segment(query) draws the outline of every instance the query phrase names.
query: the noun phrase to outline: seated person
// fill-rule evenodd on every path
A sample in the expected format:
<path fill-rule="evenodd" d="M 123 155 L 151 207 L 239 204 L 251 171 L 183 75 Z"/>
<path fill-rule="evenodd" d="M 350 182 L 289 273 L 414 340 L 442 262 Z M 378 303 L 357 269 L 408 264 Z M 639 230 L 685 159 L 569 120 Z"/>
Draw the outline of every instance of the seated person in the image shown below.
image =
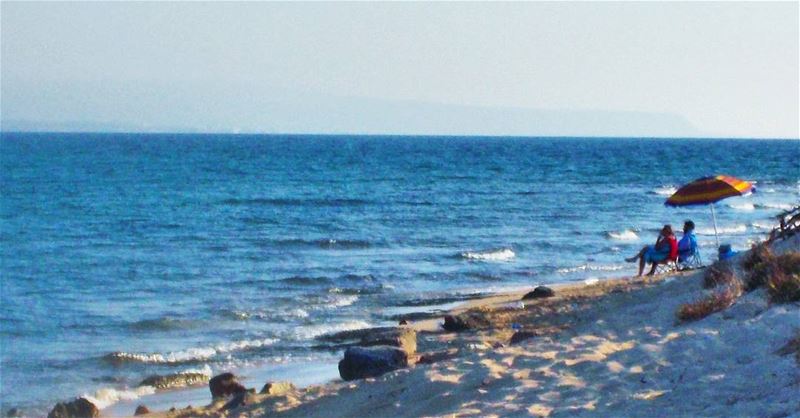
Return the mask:
<path fill-rule="evenodd" d="M 652 263 L 652 267 L 648 275 L 655 274 L 658 263 L 665 263 L 670 260 L 676 260 L 678 253 L 678 248 L 677 241 L 672 230 L 671 225 L 667 224 L 662 228 L 655 244 L 650 246 L 644 246 L 636 256 L 624 259 L 629 262 L 633 262 L 639 259 L 639 269 L 638 276 L 642 276 L 645 263 Z"/>
<path fill-rule="evenodd" d="M 692 220 L 688 220 L 684 223 L 683 230 L 683 236 L 678 243 L 678 261 L 682 262 L 690 258 L 697 250 L 697 240 L 694 232 L 695 226 Z"/>

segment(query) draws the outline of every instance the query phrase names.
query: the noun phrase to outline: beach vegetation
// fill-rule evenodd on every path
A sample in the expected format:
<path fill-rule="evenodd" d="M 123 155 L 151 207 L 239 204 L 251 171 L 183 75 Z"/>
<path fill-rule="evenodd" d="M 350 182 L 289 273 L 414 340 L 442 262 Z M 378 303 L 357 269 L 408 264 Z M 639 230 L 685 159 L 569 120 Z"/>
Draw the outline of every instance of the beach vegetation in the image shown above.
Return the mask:
<path fill-rule="evenodd" d="M 680 305 L 676 313 L 677 318 L 679 322 L 688 322 L 702 319 L 712 314 L 723 310 L 731 306 L 742 293 L 742 287 L 736 279 L 730 285 L 722 286 L 711 293 L 696 301 Z"/>
<path fill-rule="evenodd" d="M 771 273 L 775 267 L 774 263 L 776 257 L 767 244 L 763 243 L 753 245 L 751 249 L 742 261 L 742 266 L 746 272 L 745 281 L 745 289 L 749 292 L 766 285 Z"/>
<path fill-rule="evenodd" d="M 747 272 L 745 280 L 745 286 L 748 292 L 765 285 L 771 303 L 783 303 L 800 301 L 800 252 L 790 252 L 776 256 L 765 244 L 754 245 L 747 257 L 743 260 L 742 265 Z"/>
<path fill-rule="evenodd" d="M 705 271 L 703 279 L 703 287 L 706 289 L 710 289 L 722 285 L 731 285 L 739 280 L 731 267 L 728 263 L 716 262 Z"/>
<path fill-rule="evenodd" d="M 747 271 L 751 271 L 758 265 L 773 259 L 774 255 L 769 246 L 765 241 L 764 243 L 753 244 L 750 251 L 745 254 L 742 261 L 742 267 Z"/>
<path fill-rule="evenodd" d="M 788 257 L 781 256 L 773 263 L 767 283 L 767 290 L 769 297 L 770 303 L 786 303 L 800 301 L 800 273 L 789 270 L 784 268 L 782 262 L 786 264 Z M 796 257 L 792 261 L 800 260 L 800 253 L 795 253 Z"/>

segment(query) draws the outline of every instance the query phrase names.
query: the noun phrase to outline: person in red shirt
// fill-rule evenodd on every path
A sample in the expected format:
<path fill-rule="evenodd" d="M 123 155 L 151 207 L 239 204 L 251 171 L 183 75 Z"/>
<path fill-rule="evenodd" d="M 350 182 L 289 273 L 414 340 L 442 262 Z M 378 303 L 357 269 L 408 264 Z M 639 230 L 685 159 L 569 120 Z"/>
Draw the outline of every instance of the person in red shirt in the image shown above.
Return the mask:
<path fill-rule="evenodd" d="M 629 262 L 633 262 L 639 259 L 639 269 L 638 276 L 642 276 L 645 263 L 652 263 L 652 267 L 648 275 L 654 275 L 658 264 L 667 262 L 676 259 L 678 254 L 678 244 L 672 229 L 671 225 L 667 224 L 661 230 L 655 245 L 644 246 L 635 256 L 624 259 Z"/>

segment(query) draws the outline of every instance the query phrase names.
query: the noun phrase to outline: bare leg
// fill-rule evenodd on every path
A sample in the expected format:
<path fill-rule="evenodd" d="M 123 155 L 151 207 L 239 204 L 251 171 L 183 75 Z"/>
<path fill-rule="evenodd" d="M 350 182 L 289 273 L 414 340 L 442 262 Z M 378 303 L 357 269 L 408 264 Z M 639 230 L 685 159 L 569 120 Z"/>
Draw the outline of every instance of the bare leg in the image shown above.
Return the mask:
<path fill-rule="evenodd" d="M 652 267 L 649 273 L 648 272 L 648 276 L 650 276 L 654 275 L 657 268 L 658 263 L 657 262 L 653 262 L 655 263 L 652 263 Z"/>
<path fill-rule="evenodd" d="M 642 276 L 643 271 L 645 263 L 644 257 L 642 256 L 640 257 L 639 258 L 639 267 L 638 276 Z"/>
<path fill-rule="evenodd" d="M 641 251 L 634 256 L 629 258 L 624 259 L 626 260 L 624 261 L 630 262 L 634 262 L 636 259 L 641 258 L 642 258 L 647 249 L 647 246 L 645 246 L 640 250 Z"/>

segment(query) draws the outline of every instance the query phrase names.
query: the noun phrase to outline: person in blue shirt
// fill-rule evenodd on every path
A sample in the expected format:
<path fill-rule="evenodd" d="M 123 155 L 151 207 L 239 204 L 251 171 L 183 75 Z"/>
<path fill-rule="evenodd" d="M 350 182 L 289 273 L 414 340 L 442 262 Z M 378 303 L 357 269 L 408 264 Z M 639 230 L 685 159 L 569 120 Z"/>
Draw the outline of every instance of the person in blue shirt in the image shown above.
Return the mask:
<path fill-rule="evenodd" d="M 695 225 L 693 221 L 689 220 L 684 222 L 683 231 L 683 236 L 678 243 L 678 251 L 679 261 L 682 261 L 692 256 L 695 252 L 697 248 L 697 240 L 694 233 Z"/>

